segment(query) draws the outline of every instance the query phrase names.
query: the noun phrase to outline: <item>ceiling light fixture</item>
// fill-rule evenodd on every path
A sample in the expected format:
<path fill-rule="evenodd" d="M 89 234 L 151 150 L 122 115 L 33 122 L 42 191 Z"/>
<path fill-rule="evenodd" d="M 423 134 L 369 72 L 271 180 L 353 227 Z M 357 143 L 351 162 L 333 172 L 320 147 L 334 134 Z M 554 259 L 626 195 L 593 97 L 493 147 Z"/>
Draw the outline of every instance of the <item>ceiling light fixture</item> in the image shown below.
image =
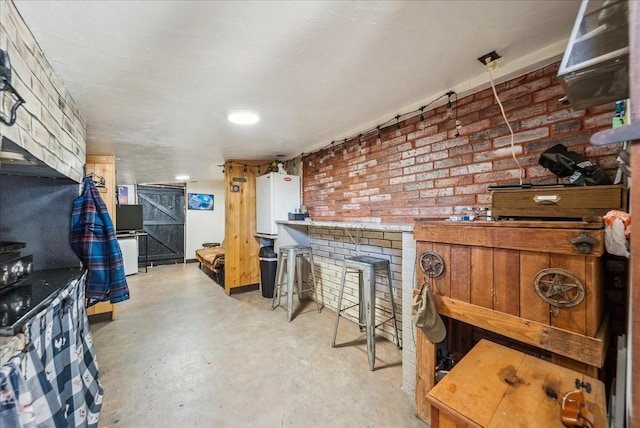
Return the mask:
<path fill-rule="evenodd" d="M 185 181 L 190 179 L 190 176 L 186 175 L 177 175 L 176 174 L 175 179 L 181 181 Z"/>
<path fill-rule="evenodd" d="M 245 109 L 240 109 L 236 110 L 233 110 L 228 113 L 227 118 L 231 123 L 242 125 L 249 125 L 257 123 L 260 119 L 259 115 L 255 110 Z"/>

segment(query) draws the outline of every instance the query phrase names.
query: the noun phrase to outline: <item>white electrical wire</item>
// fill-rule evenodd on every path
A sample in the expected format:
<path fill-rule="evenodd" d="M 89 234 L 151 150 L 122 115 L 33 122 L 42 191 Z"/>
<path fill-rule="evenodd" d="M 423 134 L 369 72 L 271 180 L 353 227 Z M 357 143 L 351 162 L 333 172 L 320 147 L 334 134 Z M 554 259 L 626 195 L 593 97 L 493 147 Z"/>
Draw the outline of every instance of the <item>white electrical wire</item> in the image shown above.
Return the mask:
<path fill-rule="evenodd" d="M 517 159 L 515 154 L 514 141 L 514 134 L 511 126 L 507 118 L 502 104 L 500 100 L 496 91 L 492 76 L 491 69 L 489 65 L 487 65 L 488 74 L 489 74 L 490 81 L 494 96 L 500 108 L 503 118 L 507 125 L 510 132 L 511 141 L 510 141 L 512 156 L 515 162 L 519 169 L 519 182 L 522 187 L 523 181 L 523 169 Z"/>

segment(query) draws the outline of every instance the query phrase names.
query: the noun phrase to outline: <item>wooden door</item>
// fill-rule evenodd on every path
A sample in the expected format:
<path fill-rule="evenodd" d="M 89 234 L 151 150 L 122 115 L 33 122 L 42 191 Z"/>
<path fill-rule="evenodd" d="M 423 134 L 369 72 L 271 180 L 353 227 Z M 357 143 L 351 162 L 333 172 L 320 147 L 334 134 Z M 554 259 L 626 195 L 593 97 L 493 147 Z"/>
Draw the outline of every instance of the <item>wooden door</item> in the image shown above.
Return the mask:
<path fill-rule="evenodd" d="M 153 264 L 172 264 L 184 262 L 184 233 L 185 211 L 185 190 L 183 186 L 145 186 L 139 185 L 137 189 L 138 203 L 143 206 L 143 221 L 144 231 L 148 233 L 146 246 L 143 238 L 139 240 L 139 263 L 145 261 L 145 250 L 148 250 L 148 263 Z"/>

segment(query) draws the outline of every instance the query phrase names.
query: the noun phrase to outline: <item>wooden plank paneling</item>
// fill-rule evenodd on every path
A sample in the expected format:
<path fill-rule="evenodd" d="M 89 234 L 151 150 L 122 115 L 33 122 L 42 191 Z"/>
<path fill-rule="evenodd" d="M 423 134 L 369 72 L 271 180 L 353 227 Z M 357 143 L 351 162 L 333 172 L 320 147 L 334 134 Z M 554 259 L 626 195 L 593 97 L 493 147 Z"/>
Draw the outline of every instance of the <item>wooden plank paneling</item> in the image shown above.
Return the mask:
<path fill-rule="evenodd" d="M 433 288 L 435 294 L 439 294 L 445 296 L 451 296 L 451 273 L 452 269 L 451 260 L 451 246 L 446 244 L 439 244 L 435 243 L 432 250 L 443 258 L 444 266 L 444 271 L 442 275 L 436 278 L 432 278 L 431 281 Z"/>
<path fill-rule="evenodd" d="M 259 241 L 254 235 L 256 230 L 255 197 L 255 179 L 258 173 L 259 166 L 247 166 L 256 162 L 246 161 L 239 162 L 227 161 L 225 165 L 226 197 L 225 218 L 225 294 L 231 294 L 231 289 L 259 283 Z M 238 186 L 239 191 L 232 191 L 232 186 Z"/>
<path fill-rule="evenodd" d="M 455 245 L 451 246 L 450 253 L 451 260 L 450 265 L 451 275 L 450 273 L 451 283 L 451 297 L 466 302 L 470 302 L 471 296 L 470 282 L 471 280 L 471 254 L 470 247 L 466 246 Z"/>
<path fill-rule="evenodd" d="M 515 250 L 494 249 L 494 288 L 495 292 L 494 303 L 494 309 L 511 315 L 520 316 L 520 252 Z"/>
<path fill-rule="evenodd" d="M 535 291 L 534 284 L 535 277 L 539 271 L 549 267 L 550 260 L 548 254 L 544 253 L 525 251 L 520 251 L 520 316 L 524 318 L 545 324 L 550 324 L 550 306 L 542 301 Z"/>
<path fill-rule="evenodd" d="M 477 305 L 491 309 L 493 309 L 494 293 L 494 268 L 493 249 L 482 247 L 471 247 L 471 260 L 470 265 L 471 269 L 470 286 L 470 302 Z"/>
<path fill-rule="evenodd" d="M 586 304 L 586 334 L 590 336 L 594 336 L 600 327 L 601 322 L 604 317 L 604 309 L 605 297 L 604 286 L 599 286 L 599 284 L 604 284 L 604 263 L 602 259 L 587 257 L 585 260 L 585 281 L 587 289 L 585 298 Z"/>
<path fill-rule="evenodd" d="M 416 329 L 416 389 L 415 394 L 416 416 L 424 421 L 430 420 L 430 407 L 426 399 L 426 395 L 431 389 L 435 383 L 436 350 L 436 346 L 426 338 L 421 329 Z"/>

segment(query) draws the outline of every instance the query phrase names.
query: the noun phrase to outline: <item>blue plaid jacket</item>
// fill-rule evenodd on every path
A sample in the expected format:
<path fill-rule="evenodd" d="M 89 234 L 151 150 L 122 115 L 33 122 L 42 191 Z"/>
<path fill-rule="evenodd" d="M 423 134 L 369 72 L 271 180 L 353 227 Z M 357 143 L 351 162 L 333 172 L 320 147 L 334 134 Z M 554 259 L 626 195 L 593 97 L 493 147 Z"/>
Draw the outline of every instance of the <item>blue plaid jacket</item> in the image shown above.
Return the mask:
<path fill-rule="evenodd" d="M 124 266 L 121 250 L 116 238 L 115 229 L 106 207 L 93 182 L 89 177 L 84 180 L 84 189 L 83 194 L 74 200 L 73 205 L 70 242 L 73 249 L 88 271 L 85 292 L 89 307 L 97 302 L 109 300 L 112 304 L 129 299 L 129 291 L 125 277 Z"/>

